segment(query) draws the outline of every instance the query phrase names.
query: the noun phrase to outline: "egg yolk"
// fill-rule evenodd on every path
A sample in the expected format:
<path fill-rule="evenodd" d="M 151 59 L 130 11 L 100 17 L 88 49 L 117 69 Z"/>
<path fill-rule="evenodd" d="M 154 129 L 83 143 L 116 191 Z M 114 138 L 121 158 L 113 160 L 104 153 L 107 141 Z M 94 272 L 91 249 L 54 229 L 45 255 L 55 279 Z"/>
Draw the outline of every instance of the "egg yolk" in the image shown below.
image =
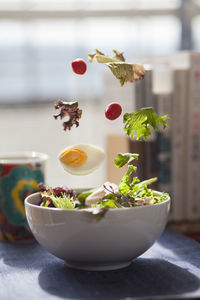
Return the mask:
<path fill-rule="evenodd" d="M 67 166 L 74 167 L 79 167 L 83 165 L 87 159 L 88 158 L 86 153 L 82 150 L 78 149 L 70 149 L 63 152 L 60 157 L 61 162 L 67 165 Z"/>

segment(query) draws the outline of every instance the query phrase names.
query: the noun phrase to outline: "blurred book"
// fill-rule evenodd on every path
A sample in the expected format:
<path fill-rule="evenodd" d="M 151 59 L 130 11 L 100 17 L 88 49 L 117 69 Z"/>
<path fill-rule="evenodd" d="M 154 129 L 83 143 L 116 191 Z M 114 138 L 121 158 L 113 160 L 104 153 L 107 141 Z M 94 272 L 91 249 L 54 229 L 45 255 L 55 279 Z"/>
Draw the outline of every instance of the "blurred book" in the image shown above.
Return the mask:
<path fill-rule="evenodd" d="M 165 87 L 172 85 L 172 125 L 171 143 L 172 147 L 171 169 L 172 189 L 172 219 L 175 221 L 196 221 L 200 220 L 200 96 L 200 53 L 189 51 L 184 51 L 169 55 L 154 56 L 156 57 L 146 59 L 151 62 L 155 69 L 160 67 L 164 69 L 167 68 L 172 71 L 171 81 L 160 80 L 160 77 L 154 78 L 153 87 L 154 92 L 160 89 L 160 87 Z"/>
<path fill-rule="evenodd" d="M 171 202 L 170 213 L 170 217 L 172 217 L 174 208 L 172 182 L 172 93 L 166 93 L 164 94 L 159 94 L 155 95 L 156 111 L 159 116 L 167 115 L 170 119 L 167 121 L 168 125 L 165 129 L 160 126 L 158 131 L 156 133 L 156 161 L 157 165 L 156 169 L 157 173 L 158 181 L 157 187 L 159 191 L 169 193 L 172 199 Z"/>
<path fill-rule="evenodd" d="M 189 69 L 175 69 L 173 72 L 173 90 L 172 113 L 172 191 L 173 189 L 172 197 L 173 204 L 173 208 L 174 220 L 179 221 L 186 220 L 187 194 L 187 174 L 186 170 L 188 169 L 187 160 L 187 149 L 186 145 L 187 135 L 187 123 L 188 113 L 187 109 L 188 95 L 188 91 Z"/>
<path fill-rule="evenodd" d="M 143 80 L 136 81 L 135 84 L 135 105 L 136 109 L 139 109 L 143 107 L 153 107 L 155 110 L 155 97 L 153 93 L 153 72 L 152 65 L 147 65 L 144 67 L 148 70 L 147 71 Z M 141 152 L 143 157 L 142 160 L 144 163 L 143 168 L 141 165 L 139 169 L 143 169 L 142 173 L 140 170 L 141 178 L 142 180 L 151 178 L 157 176 L 157 169 L 156 141 L 156 137 L 155 132 L 152 132 L 152 134 L 148 139 L 146 142 L 132 141 L 133 144 L 131 148 L 137 143 L 140 144 L 141 142 L 143 148 Z M 153 188 L 157 188 L 157 183 L 153 183 L 151 187 Z"/>
<path fill-rule="evenodd" d="M 200 219 L 200 53 L 191 53 L 189 57 L 190 61 L 190 66 L 188 71 L 189 75 L 188 83 L 187 87 L 188 91 L 188 101 L 186 101 L 187 106 L 186 107 L 187 114 L 186 121 L 187 126 L 186 130 L 187 134 L 187 166 L 186 170 L 187 178 L 187 220 L 193 220 Z"/>

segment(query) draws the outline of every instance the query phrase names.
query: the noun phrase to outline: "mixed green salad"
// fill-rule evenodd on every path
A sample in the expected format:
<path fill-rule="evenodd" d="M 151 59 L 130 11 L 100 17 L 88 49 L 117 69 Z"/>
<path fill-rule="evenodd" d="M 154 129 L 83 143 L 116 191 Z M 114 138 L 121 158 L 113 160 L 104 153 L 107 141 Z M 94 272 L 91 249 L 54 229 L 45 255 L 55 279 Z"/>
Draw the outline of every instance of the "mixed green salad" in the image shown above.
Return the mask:
<path fill-rule="evenodd" d="M 159 193 L 148 187 L 151 184 L 157 180 L 157 178 L 152 178 L 141 182 L 137 176 L 132 177 L 132 174 L 138 170 L 136 166 L 132 165 L 133 160 L 138 159 L 139 155 L 130 153 L 119 153 L 115 160 L 115 166 L 120 168 L 128 164 L 128 169 L 118 185 L 108 182 L 104 183 L 101 187 L 93 190 L 89 190 L 82 193 L 78 193 L 74 190 L 63 187 L 59 187 L 53 188 L 46 186 L 43 184 L 40 185 L 40 191 L 41 199 L 40 206 L 47 207 L 51 207 L 65 209 L 72 209 L 95 208 L 94 213 L 100 215 L 108 209 L 112 209 L 128 207 L 151 205 L 164 201 L 168 199 L 168 193 Z"/>

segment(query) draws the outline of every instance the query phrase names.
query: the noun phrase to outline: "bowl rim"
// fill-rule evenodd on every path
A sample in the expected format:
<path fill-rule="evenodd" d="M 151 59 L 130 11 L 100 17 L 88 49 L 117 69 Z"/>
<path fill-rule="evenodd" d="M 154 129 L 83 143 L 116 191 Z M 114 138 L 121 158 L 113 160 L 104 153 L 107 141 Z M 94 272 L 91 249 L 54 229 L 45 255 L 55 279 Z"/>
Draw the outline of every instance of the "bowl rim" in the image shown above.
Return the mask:
<path fill-rule="evenodd" d="M 66 209 L 50 207 L 45 207 L 30 203 L 29 204 L 29 199 L 32 198 L 32 197 L 40 194 L 40 192 L 37 192 L 30 195 L 24 200 L 25 206 L 28 206 L 36 209 L 40 209 L 53 212 L 53 211 L 57 211 L 64 212 L 62 211 L 71 212 L 86 212 L 97 209 L 98 208 L 87 207 L 89 208 L 75 209 Z M 148 209 L 148 207 L 155 207 L 164 205 L 168 203 L 170 203 L 171 199 L 170 195 L 168 195 L 167 199 L 161 202 L 153 204 L 154 205 L 148 205 L 129 207 L 125 207 L 114 209 L 109 209 L 109 211 L 122 211 L 136 209 Z M 158 194 L 162 194 L 162 192 L 156 191 Z"/>

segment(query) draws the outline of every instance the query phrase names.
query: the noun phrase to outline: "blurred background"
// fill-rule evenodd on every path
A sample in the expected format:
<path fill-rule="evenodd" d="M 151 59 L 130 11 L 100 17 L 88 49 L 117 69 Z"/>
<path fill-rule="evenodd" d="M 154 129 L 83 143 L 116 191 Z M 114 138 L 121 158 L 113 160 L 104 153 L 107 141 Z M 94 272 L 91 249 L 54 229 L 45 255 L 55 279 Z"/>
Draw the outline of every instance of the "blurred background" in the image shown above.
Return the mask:
<path fill-rule="evenodd" d="M 36 151 L 49 153 L 49 161 L 47 167 L 47 183 L 51 185 L 65 184 L 71 187 L 95 186 L 103 183 L 106 178 L 105 164 L 93 174 L 81 177 L 77 177 L 65 174 L 58 162 L 57 156 L 61 149 L 71 144 L 90 143 L 106 148 L 106 136 L 111 133 L 122 133 L 122 117 L 112 122 L 105 119 L 104 114 L 105 105 L 111 102 L 118 102 L 122 104 L 124 111 L 132 110 L 135 106 L 133 88 L 133 84 L 128 84 L 122 89 L 115 78 L 116 89 L 109 90 L 109 71 L 102 65 L 88 63 L 88 71 L 83 77 L 73 73 L 71 67 L 71 61 L 79 57 L 87 60 L 87 53 L 93 52 L 97 48 L 108 55 L 112 55 L 112 48 L 123 52 L 127 61 L 134 62 L 142 62 L 144 57 L 154 56 L 173 53 L 180 50 L 200 50 L 200 0 L 178 0 L 127 0 L 123 1 L 111 0 L 0 0 L 0 134 L 1 138 L 0 147 L 0 152 L 17 151 Z M 69 132 L 63 132 L 62 121 L 53 119 L 55 101 L 59 98 L 66 101 L 77 100 L 83 110 L 83 115 L 78 128 L 74 128 Z"/>

